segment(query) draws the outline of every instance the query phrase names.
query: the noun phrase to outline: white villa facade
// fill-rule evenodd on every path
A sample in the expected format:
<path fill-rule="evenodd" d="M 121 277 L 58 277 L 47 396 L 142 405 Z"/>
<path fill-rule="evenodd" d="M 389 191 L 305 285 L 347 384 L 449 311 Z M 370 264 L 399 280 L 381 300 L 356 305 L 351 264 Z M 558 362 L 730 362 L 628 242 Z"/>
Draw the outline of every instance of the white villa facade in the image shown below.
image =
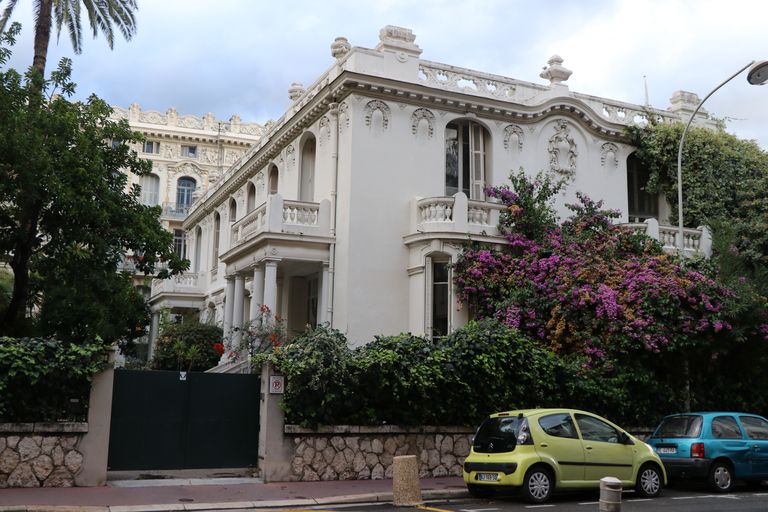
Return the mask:
<path fill-rule="evenodd" d="M 204 148 L 196 160 L 163 159 L 162 144 L 174 144 L 173 157 L 178 157 L 186 141 L 154 123 L 144 131 L 161 142 L 158 161 L 162 201 L 173 203 L 178 196 L 179 176 L 192 176 L 205 192 L 183 212 L 190 271 L 173 279 L 153 282 L 150 303 L 154 315 L 150 339 L 156 337 L 160 310 L 200 312 L 201 321 L 218 322 L 228 331 L 257 317 L 261 304 L 283 318 L 290 333 L 298 333 L 308 325 L 327 323 L 345 333 L 352 344 L 368 343 L 375 335 L 408 332 L 430 336 L 448 333 L 467 322 L 467 312 L 455 301 L 450 266 L 467 240 L 503 244 L 496 227 L 500 205 L 485 198 L 484 187 L 505 184 L 510 172 L 522 168 L 532 176 L 541 170 L 569 178 L 569 185 L 556 204 L 561 215 L 579 190 L 622 212 L 622 218 L 673 247 L 677 229 L 658 225 L 670 212 L 664 200 L 641 191 L 646 179 L 633 158 L 624 130 L 628 124 L 644 122 L 649 112 L 666 122 L 686 121 L 699 100 L 694 94 L 676 92 L 667 111 L 571 92 L 565 82 L 571 74 L 554 55 L 541 75 L 545 84 L 531 83 L 423 60 L 411 30 L 390 26 L 383 28 L 376 49 L 353 47 L 342 37 L 330 45 L 334 63 L 308 89 L 294 83 L 289 90 L 291 104 L 283 117 L 249 138 L 229 130 L 222 168 L 219 151 L 209 163 L 220 170 L 215 181 L 200 169 Z M 699 230 L 686 230 L 686 251 L 707 252 L 707 237 Z M 198 143 L 218 148 L 216 123 L 207 121 L 212 131 Z M 697 123 L 713 126 L 704 115 Z M 237 156 L 252 141 L 256 144 Z"/>

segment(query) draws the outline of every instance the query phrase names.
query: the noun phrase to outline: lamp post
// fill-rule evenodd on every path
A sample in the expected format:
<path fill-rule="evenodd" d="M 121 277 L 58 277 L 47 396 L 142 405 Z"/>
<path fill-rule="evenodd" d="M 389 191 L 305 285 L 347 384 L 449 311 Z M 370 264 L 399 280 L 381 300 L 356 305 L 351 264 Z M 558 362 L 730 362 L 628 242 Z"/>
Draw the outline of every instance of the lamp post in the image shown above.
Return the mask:
<path fill-rule="evenodd" d="M 684 241 L 683 208 L 682 171 L 682 150 L 685 137 L 696 115 L 704 103 L 710 96 L 727 83 L 752 65 L 747 77 L 748 82 L 753 85 L 764 85 L 768 79 L 768 61 L 751 61 L 716 87 L 701 100 L 689 119 L 682 133 L 679 144 L 677 160 L 677 177 L 678 199 L 678 226 L 677 245 L 679 254 L 684 257 Z"/>

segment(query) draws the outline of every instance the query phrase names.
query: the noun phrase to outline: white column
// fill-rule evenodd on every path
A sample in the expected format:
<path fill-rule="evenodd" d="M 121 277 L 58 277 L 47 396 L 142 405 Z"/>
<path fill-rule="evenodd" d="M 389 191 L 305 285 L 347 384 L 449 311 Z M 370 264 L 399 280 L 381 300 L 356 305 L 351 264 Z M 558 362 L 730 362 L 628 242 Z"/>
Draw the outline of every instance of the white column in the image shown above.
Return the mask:
<path fill-rule="evenodd" d="M 249 316 L 250 321 L 254 321 L 259 315 L 259 308 L 264 302 L 264 267 L 261 265 L 257 265 L 253 271 L 253 275 L 251 293 L 251 298 Z"/>
<path fill-rule="evenodd" d="M 241 274 L 236 274 L 234 281 L 234 297 L 232 325 L 233 329 L 232 340 L 232 349 L 234 350 L 238 348 L 242 337 L 242 329 L 244 322 L 243 316 L 244 310 L 244 301 L 245 277 Z"/>
<path fill-rule="evenodd" d="M 276 315 L 277 301 L 277 261 L 265 261 L 264 280 L 264 305 L 268 307 L 273 316 Z"/>
<path fill-rule="evenodd" d="M 235 283 L 234 276 L 226 276 L 225 298 L 224 309 L 224 319 L 223 326 L 225 339 L 229 337 L 231 332 L 233 317 Z"/>
<path fill-rule="evenodd" d="M 159 327 L 160 311 L 153 311 L 151 315 L 151 319 L 150 330 L 148 340 L 148 359 L 152 358 L 154 351 L 155 340 L 157 339 L 159 332 Z"/>
<path fill-rule="evenodd" d="M 328 322 L 328 314 L 327 314 L 329 290 L 329 263 L 323 263 L 322 267 L 322 271 L 319 277 L 318 296 L 319 296 L 317 316 L 318 326 Z"/>

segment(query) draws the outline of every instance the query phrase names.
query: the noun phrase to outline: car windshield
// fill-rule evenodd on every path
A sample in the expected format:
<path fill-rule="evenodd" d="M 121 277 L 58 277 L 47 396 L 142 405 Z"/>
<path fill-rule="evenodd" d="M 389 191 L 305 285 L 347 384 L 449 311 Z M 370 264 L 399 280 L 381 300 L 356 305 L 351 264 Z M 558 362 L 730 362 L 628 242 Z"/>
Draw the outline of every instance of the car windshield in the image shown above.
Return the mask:
<path fill-rule="evenodd" d="M 519 421 L 517 417 L 499 417 L 487 419 L 479 428 L 474 439 L 473 446 L 475 452 L 482 453 L 500 453 L 513 451 L 516 445 L 516 440 Z"/>
<path fill-rule="evenodd" d="M 702 417 L 698 415 L 678 415 L 665 418 L 656 430 L 652 437 L 659 438 L 694 438 L 699 436 L 701 432 L 702 422 Z"/>

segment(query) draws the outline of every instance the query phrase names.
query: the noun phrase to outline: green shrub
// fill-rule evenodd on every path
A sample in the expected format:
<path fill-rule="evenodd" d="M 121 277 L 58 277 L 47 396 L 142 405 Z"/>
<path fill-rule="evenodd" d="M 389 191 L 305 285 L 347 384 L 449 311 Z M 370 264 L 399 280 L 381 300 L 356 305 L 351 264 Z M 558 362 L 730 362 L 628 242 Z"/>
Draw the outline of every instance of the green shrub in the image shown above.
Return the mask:
<path fill-rule="evenodd" d="M 172 324 L 165 328 L 156 340 L 156 347 L 151 363 L 152 368 L 158 370 L 203 371 L 217 365 L 224 350 L 222 342 L 223 330 L 219 327 L 191 321 L 180 324 Z"/>
<path fill-rule="evenodd" d="M 0 337 L 0 422 L 86 421 L 91 379 L 94 374 L 103 369 L 106 347 L 100 342 L 73 344 L 52 339 Z"/>

